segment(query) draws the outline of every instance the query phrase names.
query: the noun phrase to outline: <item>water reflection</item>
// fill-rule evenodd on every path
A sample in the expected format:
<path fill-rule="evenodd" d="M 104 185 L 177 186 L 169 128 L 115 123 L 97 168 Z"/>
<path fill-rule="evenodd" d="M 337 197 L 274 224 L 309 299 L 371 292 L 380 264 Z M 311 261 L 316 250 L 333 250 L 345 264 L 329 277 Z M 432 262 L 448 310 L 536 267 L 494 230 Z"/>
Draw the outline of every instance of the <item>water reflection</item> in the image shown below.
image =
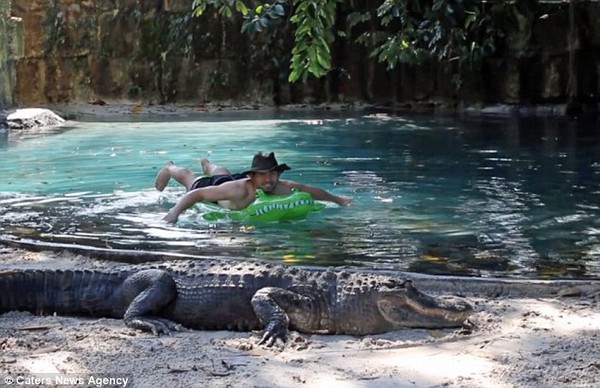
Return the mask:
<path fill-rule="evenodd" d="M 466 119 L 419 117 L 337 117 L 287 118 L 278 116 L 269 118 L 223 116 L 218 119 L 175 123 L 75 123 L 68 131 L 31 138 L 9 139 L 0 150 L 0 158 L 16 162 L 0 165 L 0 231 L 4 237 L 77 244 L 96 247 L 185 253 L 197 256 L 255 257 L 321 265 L 359 265 L 437 273 L 542 277 L 556 276 L 579 277 L 600 276 L 600 139 L 596 122 L 570 122 L 554 118 L 513 118 L 483 117 Z M 198 169 L 197 160 L 206 156 L 235 170 L 245 169 L 253 153 L 259 150 L 276 150 L 279 160 L 293 167 L 284 177 L 320 186 L 355 199 L 350 208 L 327 207 L 303 222 L 260 225 L 204 221 L 198 209 L 185 212 L 177 225 L 167 225 L 159 219 L 184 192 L 174 184 L 160 194 L 151 188 L 156 171 L 168 159 Z"/>

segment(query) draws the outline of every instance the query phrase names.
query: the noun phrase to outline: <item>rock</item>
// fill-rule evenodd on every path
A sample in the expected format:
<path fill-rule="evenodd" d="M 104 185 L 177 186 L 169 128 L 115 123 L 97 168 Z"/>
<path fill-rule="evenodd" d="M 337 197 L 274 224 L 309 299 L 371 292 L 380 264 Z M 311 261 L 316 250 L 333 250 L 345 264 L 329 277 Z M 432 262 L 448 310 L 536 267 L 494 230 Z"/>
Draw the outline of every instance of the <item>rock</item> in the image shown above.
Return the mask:
<path fill-rule="evenodd" d="M 65 120 L 51 110 L 39 108 L 28 108 L 26 109 L 20 109 L 13 113 L 7 116 L 6 121 L 9 129 L 42 129 L 48 127 L 52 127 L 63 124 Z"/>

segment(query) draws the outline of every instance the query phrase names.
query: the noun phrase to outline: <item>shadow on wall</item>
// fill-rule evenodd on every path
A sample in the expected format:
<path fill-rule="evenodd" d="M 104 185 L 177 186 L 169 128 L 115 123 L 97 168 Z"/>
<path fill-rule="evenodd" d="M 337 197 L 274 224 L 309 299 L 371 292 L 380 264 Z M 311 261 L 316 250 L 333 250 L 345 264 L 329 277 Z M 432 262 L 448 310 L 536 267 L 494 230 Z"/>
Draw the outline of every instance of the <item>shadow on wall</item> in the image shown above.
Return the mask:
<path fill-rule="evenodd" d="M 16 70 L 14 64 L 17 59 L 23 56 L 23 27 L 21 18 L 11 17 L 11 0 L 0 0 L 0 108 L 9 107 L 15 103 L 14 95 L 14 87 L 16 83 Z"/>
<path fill-rule="evenodd" d="M 7 37 L 8 39 L 6 23 L 4 19 L 0 19 L 0 108 L 8 106 L 12 104 L 12 90 L 11 73 L 15 72 L 14 71 L 9 57 Z"/>

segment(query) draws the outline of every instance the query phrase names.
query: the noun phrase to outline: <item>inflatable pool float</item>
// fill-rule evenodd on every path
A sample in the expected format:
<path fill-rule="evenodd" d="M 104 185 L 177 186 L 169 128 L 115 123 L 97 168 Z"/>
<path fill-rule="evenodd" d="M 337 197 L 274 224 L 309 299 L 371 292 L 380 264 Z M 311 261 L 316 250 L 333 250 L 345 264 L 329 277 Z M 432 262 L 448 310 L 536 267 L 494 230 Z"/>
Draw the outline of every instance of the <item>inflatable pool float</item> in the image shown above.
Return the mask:
<path fill-rule="evenodd" d="M 320 210 L 326 206 L 320 203 L 315 202 L 311 194 L 293 189 L 291 193 L 286 195 L 267 195 L 262 189 L 257 189 L 256 194 L 256 200 L 244 209 L 238 210 L 229 210 L 214 204 L 203 203 L 202 205 L 209 210 L 202 216 L 205 220 L 212 221 L 220 219 L 229 219 L 239 221 L 252 221 L 265 222 L 289 220 L 297 220 L 306 218 L 309 213 Z"/>

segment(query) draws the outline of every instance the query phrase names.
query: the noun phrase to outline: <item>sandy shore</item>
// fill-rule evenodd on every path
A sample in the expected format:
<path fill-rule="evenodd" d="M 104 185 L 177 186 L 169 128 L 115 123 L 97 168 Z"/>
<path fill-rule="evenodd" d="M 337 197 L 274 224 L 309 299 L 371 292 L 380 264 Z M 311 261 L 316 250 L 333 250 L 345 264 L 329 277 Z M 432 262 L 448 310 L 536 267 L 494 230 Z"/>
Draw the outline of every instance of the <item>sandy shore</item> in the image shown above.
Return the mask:
<path fill-rule="evenodd" d="M 260 333 L 239 333 L 223 331 L 187 331 L 159 337 L 126 328 L 121 320 L 57 316 L 41 317 L 21 312 L 10 312 L 0 316 L 0 385 L 21 377 L 43 379 L 26 386 L 46 386 L 50 383 L 64 382 L 65 378 L 79 379 L 77 386 L 97 386 L 97 378 L 114 379 L 101 386 L 124 386 L 127 378 L 127 386 L 236 387 L 438 387 L 448 386 L 469 387 L 594 387 L 600 380 L 600 295 L 595 293 L 568 298 L 504 299 L 469 298 L 478 306 L 473 318 L 475 330 L 403 330 L 387 334 L 362 337 L 292 334 L 288 343 L 269 348 L 256 345 Z M 89 268 L 101 265 L 97 261 L 67 253 L 31 252 L 0 246 L 0 268 L 51 267 L 72 267 Z"/>

